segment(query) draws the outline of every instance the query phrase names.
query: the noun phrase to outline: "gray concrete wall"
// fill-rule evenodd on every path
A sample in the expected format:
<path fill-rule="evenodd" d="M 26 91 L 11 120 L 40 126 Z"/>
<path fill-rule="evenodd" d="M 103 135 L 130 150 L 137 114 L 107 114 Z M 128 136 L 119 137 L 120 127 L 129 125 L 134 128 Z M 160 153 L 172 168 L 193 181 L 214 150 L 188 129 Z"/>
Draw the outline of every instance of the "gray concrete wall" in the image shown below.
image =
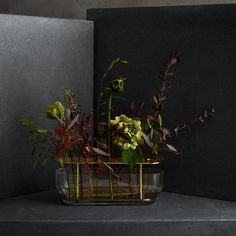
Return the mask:
<path fill-rule="evenodd" d="M 8 15 L 0 15 L 0 115 L 0 174 L 1 178 L 0 183 L 0 198 L 8 197 L 25 193 L 43 190 L 55 187 L 55 167 L 51 161 L 44 169 L 40 163 L 34 171 L 33 164 L 35 157 L 31 157 L 31 152 L 32 146 L 29 142 L 27 129 L 19 125 L 19 118 L 26 117 L 35 121 L 34 127 L 48 127 L 55 126 L 54 122 L 45 119 L 45 110 L 47 106 L 57 100 L 63 101 L 62 87 L 66 85 L 74 89 L 77 95 L 78 100 L 84 110 L 91 111 L 93 106 L 93 23 L 88 21 L 80 20 L 69 20 L 50 18 Z"/>
<path fill-rule="evenodd" d="M 19 14 L 28 15 L 41 16 L 56 17 L 71 18 L 86 19 L 86 10 L 89 8 L 103 8 L 107 7 L 111 8 L 116 7 L 130 7 L 153 6 L 163 6 L 186 5 L 190 5 L 213 4 L 221 4 L 236 3 L 236 0 L 0 0 L 0 11 L 3 13 Z"/>

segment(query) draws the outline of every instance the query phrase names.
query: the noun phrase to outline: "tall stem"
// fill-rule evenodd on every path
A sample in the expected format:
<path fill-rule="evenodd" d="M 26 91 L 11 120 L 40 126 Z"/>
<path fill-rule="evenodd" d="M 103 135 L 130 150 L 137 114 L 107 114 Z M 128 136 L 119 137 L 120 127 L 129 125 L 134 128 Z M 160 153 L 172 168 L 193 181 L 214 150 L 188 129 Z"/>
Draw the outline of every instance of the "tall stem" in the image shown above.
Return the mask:
<path fill-rule="evenodd" d="M 109 96 L 108 105 L 107 122 L 107 138 L 108 152 L 110 155 L 108 159 L 108 161 L 110 161 L 110 157 L 112 153 L 111 144 L 111 121 L 110 123 L 111 119 L 112 105 L 112 92 L 110 92 Z M 112 175 L 109 171 L 109 186 L 111 198 L 112 200 L 114 197 L 112 181 Z"/>
<path fill-rule="evenodd" d="M 139 166 L 139 189 L 140 199 L 143 199 L 143 174 L 142 163 L 140 163 Z M 148 187 L 148 184 L 147 185 Z"/>
<path fill-rule="evenodd" d="M 133 169 L 130 169 L 130 189 L 131 197 L 132 199 L 133 191 Z"/>
<path fill-rule="evenodd" d="M 76 181 L 75 184 L 76 188 L 75 191 L 76 189 L 75 195 L 76 193 L 76 199 L 78 200 L 80 197 L 80 182 L 79 184 L 80 180 L 80 167 L 78 161 L 76 164 L 76 173 L 75 177 Z"/>
<path fill-rule="evenodd" d="M 78 163 L 74 164 L 76 163 L 73 163 L 73 159 L 72 156 L 73 156 L 71 152 L 69 152 L 70 160 L 71 158 L 72 172 L 73 176 L 74 190 L 74 196 L 76 199 L 77 201 L 80 197 L 79 181 L 79 168 Z"/>
<path fill-rule="evenodd" d="M 110 93 L 108 101 L 108 106 L 107 121 L 107 137 L 108 151 L 111 156 L 111 124 L 110 119 L 111 121 L 112 104 L 112 93 Z M 110 157 L 109 158 L 110 160 Z"/>

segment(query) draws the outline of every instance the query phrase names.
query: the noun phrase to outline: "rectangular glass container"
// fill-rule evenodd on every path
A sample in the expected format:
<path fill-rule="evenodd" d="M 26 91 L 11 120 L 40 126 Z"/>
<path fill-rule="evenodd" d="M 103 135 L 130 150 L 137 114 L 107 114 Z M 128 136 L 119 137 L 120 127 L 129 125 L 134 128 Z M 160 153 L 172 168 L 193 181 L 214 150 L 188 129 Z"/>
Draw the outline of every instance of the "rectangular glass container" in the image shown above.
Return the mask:
<path fill-rule="evenodd" d="M 64 168 L 61 168 L 56 171 L 56 184 L 57 190 L 60 195 L 63 202 L 67 204 L 76 205 L 87 204 L 145 204 L 154 202 L 158 194 L 162 191 L 163 185 L 163 171 L 159 169 L 159 162 L 152 162 L 150 161 L 140 162 L 135 165 L 133 169 L 121 162 L 118 161 L 102 162 L 68 161 L 64 163 Z"/>

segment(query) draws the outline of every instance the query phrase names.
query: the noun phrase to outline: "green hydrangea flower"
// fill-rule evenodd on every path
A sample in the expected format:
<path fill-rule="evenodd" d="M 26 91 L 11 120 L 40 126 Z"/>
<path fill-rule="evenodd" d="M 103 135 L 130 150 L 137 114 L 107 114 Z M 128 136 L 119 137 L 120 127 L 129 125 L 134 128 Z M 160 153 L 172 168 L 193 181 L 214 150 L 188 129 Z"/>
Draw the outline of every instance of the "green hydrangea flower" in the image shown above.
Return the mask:
<path fill-rule="evenodd" d="M 111 125 L 113 128 L 112 136 L 113 140 L 113 143 L 121 149 L 126 150 L 131 149 L 135 150 L 138 146 L 138 142 L 141 140 L 142 136 L 142 132 L 141 123 L 139 120 L 130 118 L 122 114 L 123 115 L 117 116 L 116 115 L 115 120 L 111 120 Z"/>

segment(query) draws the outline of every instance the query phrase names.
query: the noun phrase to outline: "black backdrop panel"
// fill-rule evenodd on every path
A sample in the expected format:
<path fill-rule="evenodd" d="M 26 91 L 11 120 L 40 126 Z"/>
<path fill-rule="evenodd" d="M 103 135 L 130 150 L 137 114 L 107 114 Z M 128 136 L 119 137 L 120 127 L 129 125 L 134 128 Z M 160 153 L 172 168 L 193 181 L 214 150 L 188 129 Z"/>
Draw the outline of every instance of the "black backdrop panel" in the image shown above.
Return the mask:
<path fill-rule="evenodd" d="M 115 108 L 116 112 L 127 111 L 129 102 L 135 97 L 137 105 L 142 101 L 149 104 L 158 82 L 158 75 L 161 67 L 166 61 L 172 50 L 178 48 L 182 50 L 183 54 L 181 62 L 177 67 L 173 82 L 174 86 L 169 93 L 168 100 L 165 105 L 164 122 L 167 127 L 173 127 L 180 122 L 190 119 L 196 114 L 200 113 L 210 105 L 214 106 L 217 113 L 216 117 L 207 124 L 192 130 L 192 133 L 172 142 L 179 147 L 183 146 L 183 155 L 181 161 L 177 156 L 167 155 L 164 165 L 166 169 L 165 186 L 166 191 L 231 200 L 236 200 L 236 96 L 236 5 L 210 5 L 208 6 L 160 7 L 116 9 L 94 9 L 88 10 L 88 19 L 93 20 L 95 24 L 95 95 L 97 96 L 99 85 L 99 81 L 106 67 L 112 59 L 118 56 L 129 61 L 129 65 L 117 68 L 112 76 L 123 75 L 128 77 L 126 89 L 127 100 Z"/>

